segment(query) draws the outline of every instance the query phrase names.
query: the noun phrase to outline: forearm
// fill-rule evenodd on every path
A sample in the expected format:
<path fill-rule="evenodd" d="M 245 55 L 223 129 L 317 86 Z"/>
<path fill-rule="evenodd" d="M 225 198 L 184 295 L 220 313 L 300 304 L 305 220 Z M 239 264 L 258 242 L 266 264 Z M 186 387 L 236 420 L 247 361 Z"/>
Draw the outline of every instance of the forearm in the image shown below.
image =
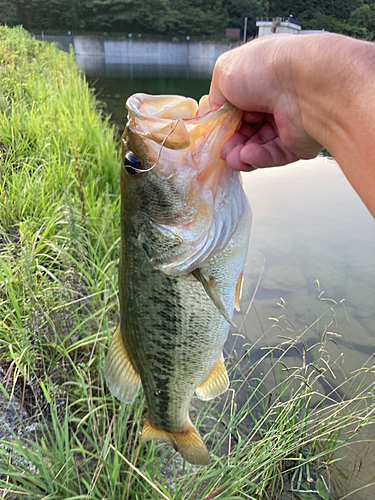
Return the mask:
<path fill-rule="evenodd" d="M 289 83 L 289 92 L 296 92 L 301 123 L 307 134 L 328 149 L 335 158 L 346 176 L 375 217 L 375 45 L 367 42 L 363 42 L 339 35 L 327 34 L 312 37 L 306 36 L 293 48 L 294 54 L 289 61 L 294 67 L 283 67 L 280 71 L 280 79 Z"/>

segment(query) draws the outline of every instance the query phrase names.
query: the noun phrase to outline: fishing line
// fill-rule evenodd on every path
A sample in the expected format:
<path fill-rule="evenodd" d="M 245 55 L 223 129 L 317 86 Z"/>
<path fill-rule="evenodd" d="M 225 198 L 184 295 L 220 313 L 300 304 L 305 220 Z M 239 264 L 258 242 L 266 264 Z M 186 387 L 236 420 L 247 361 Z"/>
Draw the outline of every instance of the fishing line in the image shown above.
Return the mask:
<path fill-rule="evenodd" d="M 132 167 L 135 171 L 139 173 L 143 173 L 148 172 L 154 169 L 154 168 L 157 164 L 159 160 L 165 143 L 170 136 L 175 130 L 177 126 L 180 119 L 178 119 L 173 126 L 173 121 L 171 125 L 171 129 L 161 143 L 158 155 L 156 160 L 152 166 L 150 168 L 146 169 L 140 169 L 133 167 Z M 125 142 L 124 140 L 123 138 L 123 142 Z"/>
<path fill-rule="evenodd" d="M 146 169 L 138 169 L 134 167 L 132 167 L 136 172 L 141 173 L 145 173 L 150 171 L 154 169 L 158 162 L 160 158 L 165 143 L 170 136 L 175 130 L 177 126 L 179 121 L 181 118 L 178 119 L 173 125 L 173 120 L 171 124 L 171 129 L 161 143 L 157 158 L 153 165 L 150 168 Z M 184 119 L 184 122 L 188 121 L 192 121 L 203 118 L 209 115 L 214 113 L 214 110 L 210 110 L 208 111 L 202 115 L 193 117 L 192 118 Z M 122 138 L 123 142 L 125 142 L 124 138 L 123 140 Z"/>

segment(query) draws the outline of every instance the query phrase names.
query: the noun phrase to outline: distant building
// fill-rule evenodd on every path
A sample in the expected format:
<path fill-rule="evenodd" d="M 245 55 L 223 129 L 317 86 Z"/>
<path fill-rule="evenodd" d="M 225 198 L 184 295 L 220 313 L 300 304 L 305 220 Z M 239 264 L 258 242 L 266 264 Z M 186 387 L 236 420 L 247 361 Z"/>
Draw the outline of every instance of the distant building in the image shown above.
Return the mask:
<path fill-rule="evenodd" d="M 324 33 L 330 32 L 328 31 L 327 31 L 323 29 L 321 30 L 302 30 L 298 33 L 303 35 L 307 34 L 311 34 Z"/>
<path fill-rule="evenodd" d="M 232 40 L 239 40 L 240 38 L 240 28 L 226 28 L 226 38 L 228 38 Z"/>
<path fill-rule="evenodd" d="M 293 16 L 288 17 L 258 17 L 256 21 L 256 25 L 258 28 L 258 35 L 259 37 L 275 33 L 303 34 L 319 33 L 323 33 L 325 30 L 301 30 L 301 23 L 293 18 Z"/>
<path fill-rule="evenodd" d="M 256 23 L 257 28 L 258 26 L 258 37 L 262 36 L 267 35 L 274 33 L 290 33 L 297 34 L 301 29 L 300 22 L 297 21 L 292 17 L 283 18 L 279 17 L 258 17 Z"/>

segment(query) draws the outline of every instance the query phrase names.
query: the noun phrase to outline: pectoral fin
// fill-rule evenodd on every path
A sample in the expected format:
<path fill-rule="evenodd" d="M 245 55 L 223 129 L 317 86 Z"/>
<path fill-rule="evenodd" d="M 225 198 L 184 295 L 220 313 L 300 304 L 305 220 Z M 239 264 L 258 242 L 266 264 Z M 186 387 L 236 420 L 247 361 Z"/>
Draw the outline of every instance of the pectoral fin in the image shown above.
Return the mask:
<path fill-rule="evenodd" d="M 235 297 L 234 306 L 237 311 L 240 311 L 240 300 L 242 293 L 243 283 L 244 279 L 243 277 L 243 273 L 241 273 L 237 282 L 235 292 Z"/>
<path fill-rule="evenodd" d="M 202 400 L 209 400 L 214 398 L 225 392 L 228 388 L 229 384 L 229 380 L 226 368 L 225 367 L 223 354 L 220 358 L 208 377 L 195 391 L 196 395 Z"/>
<path fill-rule="evenodd" d="M 128 403 L 133 400 L 139 388 L 141 382 L 139 374 L 135 370 L 130 360 L 130 358 L 124 344 L 121 332 L 120 326 L 119 324 L 113 336 L 107 356 L 105 368 L 105 376 L 106 382 L 112 394 L 121 401 Z"/>
<path fill-rule="evenodd" d="M 214 280 L 207 280 L 203 275 L 199 268 L 191 272 L 194 276 L 203 286 L 207 294 L 213 302 L 222 316 L 233 326 L 236 327 L 235 323 L 231 319 L 229 315 L 225 305 L 219 292 L 215 284 Z"/>
<path fill-rule="evenodd" d="M 197 430 L 189 419 L 184 428 L 170 432 L 163 430 L 152 425 L 150 421 L 146 418 L 146 422 L 142 432 L 141 439 L 142 441 L 153 440 L 162 440 L 171 443 L 177 452 L 189 463 L 197 465 L 208 465 L 209 461 L 209 455 L 206 447 L 200 435 Z"/>

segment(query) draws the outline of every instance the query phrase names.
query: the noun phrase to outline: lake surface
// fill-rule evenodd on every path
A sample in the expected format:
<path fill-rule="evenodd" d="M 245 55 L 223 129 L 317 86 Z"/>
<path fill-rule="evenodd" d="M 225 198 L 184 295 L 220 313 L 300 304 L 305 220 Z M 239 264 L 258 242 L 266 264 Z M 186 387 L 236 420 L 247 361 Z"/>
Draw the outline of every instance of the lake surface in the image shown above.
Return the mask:
<path fill-rule="evenodd" d="M 261 338 L 263 345 L 277 345 L 280 341 L 278 328 L 270 329 L 276 318 L 284 315 L 290 322 L 292 331 L 298 333 L 312 325 L 307 334 L 313 342 L 318 328 L 329 324 L 331 316 L 325 316 L 319 321 L 315 321 L 335 304 L 337 323 L 329 327 L 338 336 L 330 349 L 330 356 L 340 368 L 336 380 L 338 386 L 352 372 L 362 367 L 375 351 L 375 222 L 334 161 L 321 157 L 314 160 L 304 161 L 282 168 L 257 171 L 243 175 L 244 185 L 253 210 L 253 222 L 240 312 L 234 316 L 235 323 L 241 326 L 240 332 L 250 346 Z M 214 60 L 200 68 L 172 67 L 161 64 L 138 65 L 100 64 L 96 67 L 92 59 L 83 65 L 90 81 L 94 86 L 100 100 L 104 101 L 113 120 L 122 132 L 126 122 L 125 100 L 134 93 L 142 92 L 153 94 L 180 94 L 198 99 L 208 91 Z M 375 481 L 374 444 L 375 432 L 366 428 L 362 437 L 365 441 L 345 451 L 346 459 L 340 463 L 334 474 L 338 477 L 335 498 L 341 498 L 356 489 Z M 375 487 L 371 486 L 349 495 L 350 500 L 375 498 Z"/>
<path fill-rule="evenodd" d="M 209 92 L 210 78 L 215 60 L 206 60 L 202 66 L 173 66 L 162 64 L 122 64 L 118 63 L 104 64 L 103 59 L 85 57 L 78 60 L 85 71 L 89 82 L 95 88 L 98 98 L 106 104 L 107 111 L 112 117 L 113 122 L 116 123 L 121 133 L 125 128 L 127 113 L 125 106 L 125 102 L 130 95 L 140 92 L 154 95 L 163 94 L 174 94 L 183 95 L 197 99 Z"/>

